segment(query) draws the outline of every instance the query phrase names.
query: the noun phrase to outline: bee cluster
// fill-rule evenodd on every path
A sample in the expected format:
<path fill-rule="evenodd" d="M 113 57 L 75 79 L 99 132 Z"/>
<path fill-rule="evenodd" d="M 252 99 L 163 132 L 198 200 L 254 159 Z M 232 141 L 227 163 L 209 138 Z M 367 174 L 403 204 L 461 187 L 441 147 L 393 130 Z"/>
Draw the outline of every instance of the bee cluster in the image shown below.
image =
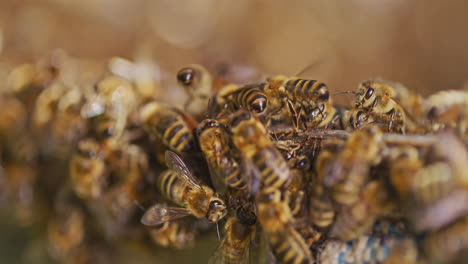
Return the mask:
<path fill-rule="evenodd" d="M 108 262 L 113 256 L 101 254 L 117 240 L 150 241 L 159 246 L 179 249 L 191 247 L 199 236 L 221 226 L 220 242 L 209 263 L 442 263 L 462 262 L 468 250 L 468 91 L 442 91 L 425 98 L 396 83 L 377 79 L 362 82 L 356 91 L 349 91 L 357 98 L 352 106 L 340 107 L 333 103 L 329 89 L 323 82 L 295 77 L 278 76 L 252 84 L 231 84 L 218 79 L 201 66 L 194 65 L 181 69 L 176 77 L 190 99 L 181 107 L 165 103 L 156 92 L 155 84 L 132 71 L 128 75 L 66 56 L 56 54 L 45 62 L 21 65 L 11 71 L 0 94 L 1 109 L 0 128 L 0 202 L 12 210 L 19 223 L 43 222 L 50 255 L 61 263 L 91 263 Z M 136 67 L 127 61 L 127 67 Z"/>

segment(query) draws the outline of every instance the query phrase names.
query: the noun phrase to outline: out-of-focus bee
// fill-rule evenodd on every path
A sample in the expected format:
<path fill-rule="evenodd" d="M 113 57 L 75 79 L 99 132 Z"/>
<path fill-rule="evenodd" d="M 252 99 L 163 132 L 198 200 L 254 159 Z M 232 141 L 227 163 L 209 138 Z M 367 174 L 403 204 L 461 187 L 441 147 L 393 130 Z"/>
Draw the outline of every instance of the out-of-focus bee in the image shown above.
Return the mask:
<path fill-rule="evenodd" d="M 48 138 L 46 146 L 42 146 L 43 152 L 52 152 L 68 154 L 71 150 L 70 146 L 74 145 L 78 139 L 83 137 L 86 131 L 86 120 L 81 116 L 80 111 L 85 99 L 82 91 L 78 88 L 69 88 L 59 81 L 55 81 L 41 92 L 37 98 L 33 115 L 33 127 L 38 131 L 40 135 Z"/>
<path fill-rule="evenodd" d="M 263 229 L 267 234 L 269 242 L 278 261 L 282 263 L 313 263 L 313 258 L 307 245 L 303 238 L 292 226 L 294 220 L 288 204 L 285 200 L 281 198 L 281 193 L 278 189 L 269 188 L 267 189 L 263 189 L 257 198 L 257 204 L 258 208 L 257 215 L 259 221 Z"/>
<path fill-rule="evenodd" d="M 414 228 L 418 231 L 438 228 L 451 222 L 468 212 L 468 207 L 466 206 L 468 199 L 468 193 L 466 189 L 467 176 L 466 172 L 467 168 L 468 157 L 465 146 L 451 133 L 441 133 L 436 142 L 430 149 L 430 155 L 423 156 L 414 149 L 401 150 L 392 163 L 390 171 L 390 177 L 391 183 L 399 199 L 401 207 L 406 213 Z"/>
<path fill-rule="evenodd" d="M 244 223 L 235 216 L 231 216 L 225 224 L 225 232 L 223 240 L 220 243 L 214 254 L 209 261 L 209 263 L 227 263 L 231 264 L 238 263 L 249 263 L 249 255 L 250 243 L 253 238 L 255 234 L 255 225 L 248 225 Z"/>
<path fill-rule="evenodd" d="M 328 140 L 322 144 L 324 144 L 320 153 L 315 163 L 315 167 L 316 177 L 313 178 L 310 190 L 309 214 L 312 224 L 320 229 L 326 229 L 333 223 L 335 216 L 335 209 L 332 200 L 323 183 L 323 179 L 326 173 L 326 169 L 342 149 L 344 144 L 342 141 L 332 140 Z"/>
<path fill-rule="evenodd" d="M 161 140 L 165 146 L 169 148 L 169 149 L 178 153 L 189 153 L 194 151 L 196 144 L 192 133 L 193 129 L 197 124 L 181 111 L 176 108 L 154 102 L 144 105 L 140 113 L 141 119 L 148 134 Z"/>
<path fill-rule="evenodd" d="M 178 219 L 176 220 L 168 221 L 163 224 L 160 228 L 153 228 L 148 230 L 151 238 L 157 245 L 164 247 L 169 247 L 179 249 L 189 248 L 194 245 L 195 239 L 198 233 L 191 219 Z"/>
<path fill-rule="evenodd" d="M 183 207 L 168 207 L 160 204 L 156 204 L 146 211 L 141 221 L 144 225 L 152 226 L 161 224 L 165 222 L 190 215 L 200 218 L 206 217 L 209 221 L 215 223 L 224 217 L 227 213 L 225 202 L 208 186 L 199 184 L 195 178 L 180 157 L 172 151 L 166 151 L 166 163 L 170 169 L 163 172 L 158 179 L 158 186 L 162 194 L 172 202 Z"/>
<path fill-rule="evenodd" d="M 239 111 L 232 117 L 231 124 L 233 135 L 233 143 L 240 152 L 242 160 L 242 165 L 248 173 L 250 173 L 252 183 L 250 187 L 252 192 L 256 192 L 259 188 L 261 183 L 266 188 L 272 188 L 276 189 L 285 187 L 291 179 L 291 173 L 286 161 L 270 139 L 269 138 L 265 128 L 261 122 L 257 120 L 248 112 Z"/>
<path fill-rule="evenodd" d="M 466 255 L 468 248 L 468 217 L 465 216 L 452 224 L 439 230 L 429 233 L 427 237 L 422 242 L 422 247 L 421 245 L 424 260 L 428 263 L 462 263 Z"/>
<path fill-rule="evenodd" d="M 383 136 L 380 130 L 376 126 L 372 126 L 354 132 L 350 135 L 343 149 L 336 159 L 327 166 L 323 177 L 323 182 L 324 186 L 331 189 L 331 197 L 338 205 L 351 205 L 359 199 L 360 193 L 369 176 L 371 166 L 376 164 L 380 160 L 379 153 L 381 146 Z"/>
<path fill-rule="evenodd" d="M 204 104 L 204 106 L 196 106 L 199 108 L 194 112 L 198 113 L 206 110 L 206 104 L 213 91 L 213 79 L 211 75 L 203 66 L 194 64 L 183 68 L 177 73 L 177 80 L 180 85 L 185 89 L 189 96 L 189 98 L 185 104 L 186 109 L 193 104 Z"/>
<path fill-rule="evenodd" d="M 120 167 L 114 166 L 114 170 L 119 170 L 123 174 L 118 185 L 107 191 L 104 197 L 104 202 L 105 208 L 108 212 L 113 222 L 120 224 L 126 224 L 135 214 L 138 208 L 136 203 L 140 204 L 146 198 L 143 189 L 145 181 L 145 177 L 149 170 L 148 160 L 144 151 L 136 145 L 124 146 L 122 156 L 124 156 L 120 161 Z"/>
<path fill-rule="evenodd" d="M 343 241 L 348 241 L 358 237 L 372 226 L 384 206 L 387 199 L 386 195 L 381 183 L 377 181 L 372 181 L 366 185 L 362 191 L 362 195 L 359 196 L 359 200 L 355 201 L 354 203 L 341 208 L 337 215 L 331 231 L 332 235 L 337 237 Z"/>
<path fill-rule="evenodd" d="M 69 257 L 83 245 L 86 236 L 85 223 L 85 215 L 81 208 L 75 205 L 70 203 L 70 197 L 67 197 L 65 189 L 62 189 L 57 197 L 61 199 L 56 201 L 54 214 L 48 221 L 47 229 L 48 247 L 51 255 L 55 258 L 62 261 Z"/>
<path fill-rule="evenodd" d="M 430 96 L 426 99 L 427 107 L 426 117 L 431 127 L 431 131 L 438 131 L 445 128 L 452 128 L 457 130 L 462 135 L 466 136 L 468 128 L 468 91 L 452 90 L 450 91 L 441 91 Z"/>
<path fill-rule="evenodd" d="M 90 138 L 79 141 L 76 152 L 72 156 L 70 163 L 70 175 L 73 187 L 78 196 L 84 199 L 92 199 L 100 197 L 104 192 L 108 185 L 108 181 L 109 173 L 106 167 L 104 154 L 100 143 L 93 139 Z"/>
<path fill-rule="evenodd" d="M 120 137 L 123 133 L 128 124 L 130 115 L 135 114 L 134 112 L 138 105 L 138 98 L 135 89 L 131 83 L 121 78 L 111 75 L 98 82 L 96 86 L 96 94 L 90 97 L 80 111 L 83 117 L 91 119 L 105 114 L 109 120 L 108 128 L 116 137 Z"/>
<path fill-rule="evenodd" d="M 199 144 L 208 165 L 213 182 L 220 180 L 224 181 L 221 187 L 216 187 L 217 191 L 224 189 L 222 187 L 227 185 L 232 188 L 241 189 L 246 188 L 246 180 L 242 177 L 240 165 L 238 163 L 234 158 L 234 154 L 231 148 L 232 142 L 226 125 L 216 120 L 211 119 L 207 119 L 199 124 L 198 134 Z"/>

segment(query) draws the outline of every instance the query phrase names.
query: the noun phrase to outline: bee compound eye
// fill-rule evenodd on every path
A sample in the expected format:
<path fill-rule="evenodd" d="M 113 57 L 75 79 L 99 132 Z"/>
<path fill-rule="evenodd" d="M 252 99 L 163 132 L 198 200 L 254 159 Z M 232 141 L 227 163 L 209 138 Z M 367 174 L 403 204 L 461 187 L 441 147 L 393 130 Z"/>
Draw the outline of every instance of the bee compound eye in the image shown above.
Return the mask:
<path fill-rule="evenodd" d="M 181 70 L 180 70 L 178 74 L 177 75 L 177 80 L 182 84 L 185 86 L 189 86 L 189 85 L 193 84 L 195 77 L 196 74 L 194 69 L 190 68 L 185 68 Z"/>
<path fill-rule="evenodd" d="M 374 92 L 374 89 L 372 87 L 368 87 L 368 91 L 367 89 L 365 96 L 365 100 L 366 98 L 367 100 L 371 98 Z"/>

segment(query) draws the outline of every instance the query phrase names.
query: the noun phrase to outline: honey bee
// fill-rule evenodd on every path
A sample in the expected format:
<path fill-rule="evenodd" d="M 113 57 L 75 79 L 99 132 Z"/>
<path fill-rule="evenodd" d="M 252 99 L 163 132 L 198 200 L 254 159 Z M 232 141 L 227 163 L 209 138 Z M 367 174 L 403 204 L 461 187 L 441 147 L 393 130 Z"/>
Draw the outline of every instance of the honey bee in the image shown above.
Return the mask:
<path fill-rule="evenodd" d="M 209 263 L 248 263 L 250 243 L 255 233 L 255 226 L 245 224 L 235 216 L 231 216 L 225 224 L 225 234 L 223 239 L 220 243 L 214 254 L 209 261 Z"/>
<path fill-rule="evenodd" d="M 199 144 L 208 165 L 211 175 L 216 177 L 216 179 L 222 179 L 224 182 L 222 186 L 226 185 L 232 188 L 243 189 L 246 187 L 246 180 L 242 177 L 240 165 L 238 163 L 234 158 L 234 154 L 230 147 L 232 145 L 231 138 L 226 127 L 223 123 L 213 119 L 207 119 L 199 124 L 198 134 Z M 221 187 L 215 189 L 219 190 L 222 189 Z"/>
<path fill-rule="evenodd" d="M 120 137 L 123 133 L 128 124 L 130 116 L 137 107 L 139 102 L 134 86 L 129 82 L 124 79 L 111 75 L 103 79 L 96 84 L 96 94 L 89 98 L 81 110 L 81 115 L 86 118 L 92 118 L 104 115 L 107 117 L 109 123 L 107 126 L 109 130 L 113 132 L 115 136 Z"/>
<path fill-rule="evenodd" d="M 324 128 L 329 126 L 335 118 L 336 109 L 333 106 L 327 85 L 322 82 L 315 80 L 308 80 L 295 77 L 290 78 L 285 76 L 280 75 L 267 80 L 263 88 L 269 100 L 268 105 L 273 116 L 279 114 L 288 109 L 292 117 L 296 111 L 295 115 L 301 117 L 305 122 L 306 127 L 320 128 Z"/>
<path fill-rule="evenodd" d="M 267 233 L 268 239 L 275 255 L 279 262 L 284 263 L 313 263 L 313 258 L 307 245 L 303 238 L 292 226 L 294 219 L 288 205 L 287 201 L 281 198 L 281 193 L 278 189 L 269 188 L 267 189 L 263 189 L 257 198 L 258 213 L 257 216 L 260 223 L 264 231 Z"/>
<path fill-rule="evenodd" d="M 194 245 L 195 239 L 198 234 L 194 224 L 190 220 L 192 219 L 178 219 L 176 220 L 168 221 L 163 224 L 160 228 L 153 228 L 148 230 L 150 236 L 154 243 L 163 247 L 170 247 L 178 249 L 190 248 Z"/>
<path fill-rule="evenodd" d="M 167 207 L 160 204 L 156 204 L 146 211 L 141 220 L 144 225 L 153 226 L 161 224 L 165 222 L 190 215 L 200 218 L 206 217 L 207 220 L 213 223 L 217 222 L 227 214 L 225 203 L 212 189 L 205 185 L 200 185 L 180 157 L 172 151 L 166 151 L 166 163 L 170 169 L 163 172 L 158 179 L 158 186 L 162 194 L 171 201 L 182 207 Z"/>
<path fill-rule="evenodd" d="M 259 188 L 261 183 L 265 188 L 282 188 L 286 186 L 290 180 L 291 174 L 289 167 L 279 151 L 274 144 L 269 138 L 265 128 L 262 123 L 254 118 L 249 112 L 239 111 L 232 117 L 231 124 L 233 135 L 233 142 L 236 148 L 240 151 L 242 158 L 242 164 L 251 175 L 251 179 L 252 183 L 250 187 L 252 191 L 256 192 Z"/>
<path fill-rule="evenodd" d="M 380 182 L 376 181 L 372 181 L 365 186 L 359 199 L 352 204 L 341 208 L 332 227 L 331 234 L 343 241 L 348 241 L 358 237 L 372 226 L 382 210 L 382 206 L 387 198 Z"/>
<path fill-rule="evenodd" d="M 468 91 L 462 91 L 452 90 L 450 91 L 441 91 L 430 96 L 426 100 L 427 108 L 426 117 L 431 127 L 431 131 L 438 131 L 444 128 L 452 128 L 457 130 L 460 134 L 466 136 L 468 128 L 467 116 L 468 116 L 467 108 L 468 104 Z"/>
<path fill-rule="evenodd" d="M 80 141 L 75 152 L 72 156 L 70 163 L 70 176 L 73 187 L 77 195 L 83 199 L 93 199 L 101 197 L 108 185 L 109 176 L 108 171 L 106 168 L 105 159 L 100 143 L 93 139 L 89 138 Z"/>
<path fill-rule="evenodd" d="M 234 84 L 230 84 L 223 87 L 216 96 L 216 101 L 222 110 L 228 108 L 233 112 L 242 108 L 247 110 L 257 115 L 261 115 L 265 113 L 267 107 L 268 101 L 267 95 L 264 92 L 259 84 L 246 85 L 242 86 Z"/>
<path fill-rule="evenodd" d="M 83 245 L 85 237 L 85 214 L 77 207 L 67 207 L 65 208 L 60 208 L 56 215 L 49 220 L 47 228 L 48 245 L 50 254 L 55 258 L 59 260 L 63 260 L 69 257 Z"/>
<path fill-rule="evenodd" d="M 354 108 L 347 113 L 348 122 L 344 122 L 345 125 L 349 124 L 353 129 L 372 122 L 378 122 L 388 124 L 387 131 L 392 132 L 405 133 L 406 116 L 404 110 L 401 106 L 395 99 L 396 95 L 395 91 L 388 85 L 387 85 L 382 82 L 372 81 L 368 80 L 360 84 L 356 93 L 356 103 Z"/>
<path fill-rule="evenodd" d="M 179 85 L 183 87 L 189 96 L 188 100 L 185 102 L 184 107 L 187 111 L 195 116 L 201 116 L 206 109 L 206 104 L 212 93 L 214 89 L 213 78 L 211 75 L 203 66 L 194 64 L 183 68 L 177 73 L 177 80 Z"/>
<path fill-rule="evenodd" d="M 464 216 L 453 224 L 436 231 L 430 233 L 422 242 L 422 253 L 424 260 L 428 263 L 462 263 L 468 249 L 468 217 Z"/>
<path fill-rule="evenodd" d="M 350 135 L 342 151 L 334 161 L 324 168 L 323 182 L 324 186 L 331 189 L 331 197 L 338 205 L 350 205 L 357 201 L 362 188 L 369 177 L 370 167 L 380 161 L 379 154 L 381 147 L 383 135 L 380 130 L 373 126 L 365 129 L 357 130 Z"/>
<path fill-rule="evenodd" d="M 343 145 L 343 141 L 329 140 L 325 142 L 325 143 L 315 163 L 315 168 L 316 176 L 312 180 L 310 191 L 309 214 L 311 222 L 314 226 L 320 229 L 327 229 L 333 222 L 336 214 L 333 202 L 323 183 L 323 179 L 325 175 L 327 166 L 333 162 L 334 158 L 340 152 Z"/>
<path fill-rule="evenodd" d="M 167 106 L 156 102 L 152 102 L 144 106 L 140 112 L 140 116 L 146 130 L 149 135 L 160 139 L 167 148 L 178 153 L 189 153 L 194 151 L 196 146 L 192 131 L 196 125 L 195 121 L 191 120 L 188 116 L 176 108 Z"/>

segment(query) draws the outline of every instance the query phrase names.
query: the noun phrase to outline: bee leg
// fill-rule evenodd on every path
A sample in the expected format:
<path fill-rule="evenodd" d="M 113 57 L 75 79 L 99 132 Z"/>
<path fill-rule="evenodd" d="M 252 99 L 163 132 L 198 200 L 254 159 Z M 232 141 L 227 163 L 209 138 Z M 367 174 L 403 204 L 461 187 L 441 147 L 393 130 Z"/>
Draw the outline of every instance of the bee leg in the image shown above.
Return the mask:
<path fill-rule="evenodd" d="M 388 126 L 388 132 L 392 132 L 391 131 L 393 124 L 395 116 L 396 111 L 395 111 L 394 107 L 391 111 L 390 109 L 389 115 L 390 113 L 390 120 Z"/>
<path fill-rule="evenodd" d="M 286 103 L 288 107 L 289 113 L 292 123 L 295 134 L 296 133 L 299 131 L 299 117 L 297 112 L 291 100 L 287 99 L 286 98 Z M 299 110 L 302 110 L 302 106 L 301 109 Z"/>

